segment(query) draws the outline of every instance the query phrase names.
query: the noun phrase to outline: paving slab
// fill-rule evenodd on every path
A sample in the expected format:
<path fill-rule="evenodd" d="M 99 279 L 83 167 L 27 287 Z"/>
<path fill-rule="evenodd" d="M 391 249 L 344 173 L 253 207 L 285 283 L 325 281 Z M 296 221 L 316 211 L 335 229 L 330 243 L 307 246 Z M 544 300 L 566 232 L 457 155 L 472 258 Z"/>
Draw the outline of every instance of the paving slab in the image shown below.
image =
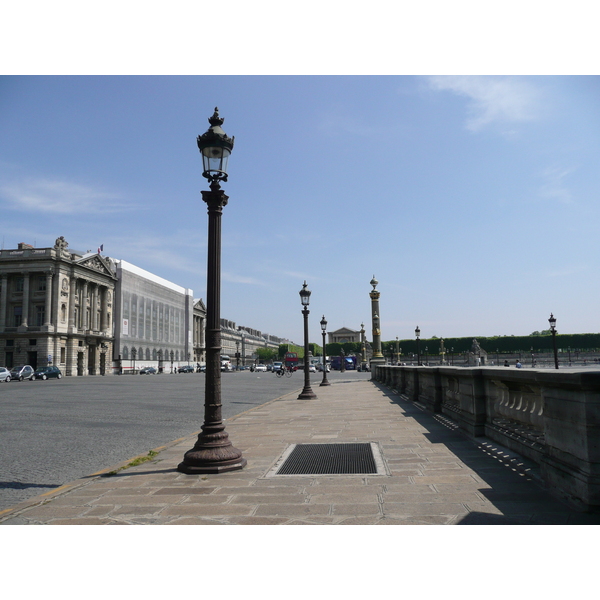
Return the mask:
<path fill-rule="evenodd" d="M 377 383 L 360 380 L 316 388 L 317 399 L 299 401 L 295 392 L 229 419 L 225 428 L 234 446 L 241 449 L 248 463 L 244 469 L 221 474 L 188 475 L 177 472 L 177 465 L 196 440 L 196 433 L 158 449 L 155 458 L 137 466 L 117 465 L 0 512 L 0 524 L 121 525 L 317 525 L 600 524 L 600 516 L 579 513 L 551 497 L 541 485 L 536 466 L 486 438 L 468 439 L 447 419 L 429 413 Z M 347 475 L 274 475 L 273 468 L 292 444 L 306 443 L 346 443 L 350 442 L 375 443 L 381 450 L 384 472 L 377 474 Z"/>

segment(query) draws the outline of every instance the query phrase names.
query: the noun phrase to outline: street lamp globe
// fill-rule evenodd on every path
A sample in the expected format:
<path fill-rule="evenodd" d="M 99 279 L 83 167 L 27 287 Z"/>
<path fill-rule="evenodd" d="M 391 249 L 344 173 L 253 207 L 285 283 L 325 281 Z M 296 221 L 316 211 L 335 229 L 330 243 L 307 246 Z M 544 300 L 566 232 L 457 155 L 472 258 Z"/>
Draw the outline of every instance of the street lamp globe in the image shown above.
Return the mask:
<path fill-rule="evenodd" d="M 309 303 L 311 292 L 312 291 L 308 290 L 306 281 L 305 280 L 303 286 L 302 290 L 300 290 L 299 294 L 301 298 L 301 302 L 302 306 L 306 307 L 310 304 Z"/>
<path fill-rule="evenodd" d="M 217 185 L 219 181 L 227 181 L 227 167 L 228 159 L 234 146 L 234 137 L 229 138 L 222 128 L 224 119 L 219 116 L 217 107 L 216 106 L 213 116 L 208 119 L 211 126 L 205 133 L 197 137 L 197 142 L 199 150 L 202 156 L 203 166 L 203 176 L 211 182 Z"/>

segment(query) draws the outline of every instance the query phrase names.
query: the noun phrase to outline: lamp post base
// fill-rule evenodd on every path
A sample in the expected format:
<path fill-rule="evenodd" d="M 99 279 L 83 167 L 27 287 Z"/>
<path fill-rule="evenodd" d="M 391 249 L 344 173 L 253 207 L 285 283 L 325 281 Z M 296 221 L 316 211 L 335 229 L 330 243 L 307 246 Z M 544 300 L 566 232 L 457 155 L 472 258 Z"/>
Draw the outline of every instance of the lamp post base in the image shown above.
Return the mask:
<path fill-rule="evenodd" d="M 316 399 L 317 397 L 310 387 L 305 387 L 300 394 L 297 399 Z"/>
<path fill-rule="evenodd" d="M 224 431 L 225 427 L 221 425 L 216 427 L 211 427 L 212 432 L 208 434 L 204 431 L 198 436 L 198 440 L 193 448 L 184 454 L 184 459 L 177 467 L 177 471 L 187 474 L 216 474 L 244 468 L 248 462 L 242 456 L 242 452 L 231 444 L 228 438 L 228 434 Z M 209 428 L 203 427 L 203 431 Z"/>

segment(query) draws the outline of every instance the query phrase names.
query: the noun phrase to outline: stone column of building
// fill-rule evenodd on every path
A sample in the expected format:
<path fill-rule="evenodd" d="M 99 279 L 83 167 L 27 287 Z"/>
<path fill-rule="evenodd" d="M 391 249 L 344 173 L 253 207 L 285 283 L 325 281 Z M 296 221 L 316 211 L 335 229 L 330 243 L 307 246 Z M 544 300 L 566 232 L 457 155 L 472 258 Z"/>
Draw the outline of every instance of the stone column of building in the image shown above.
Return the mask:
<path fill-rule="evenodd" d="M 75 317 L 75 310 L 77 285 L 77 279 L 74 277 L 70 277 L 69 299 L 68 310 L 68 332 L 73 333 L 76 328 Z"/>
<path fill-rule="evenodd" d="M 83 284 L 81 292 L 80 311 L 80 324 L 79 328 L 85 330 L 89 328 L 89 324 L 87 321 L 87 308 L 88 286 L 88 281 L 83 279 Z"/>
<path fill-rule="evenodd" d="M 3 274 L 2 279 L 0 297 L 0 331 L 4 331 L 6 324 L 7 303 L 8 283 L 8 278 L 7 274 Z"/>
<path fill-rule="evenodd" d="M 101 312 L 100 319 L 100 331 L 105 334 L 107 334 L 108 326 L 108 295 L 109 291 L 106 286 L 101 286 L 100 291 Z"/>
<path fill-rule="evenodd" d="M 30 285 L 30 277 L 29 273 L 24 273 L 23 293 L 22 316 L 21 327 L 26 328 L 28 327 L 29 306 L 30 300 L 30 295 L 29 291 Z"/>
<path fill-rule="evenodd" d="M 91 325 L 90 329 L 93 331 L 100 331 L 99 318 L 98 304 L 99 294 L 99 284 L 93 284 L 91 298 Z"/>
<path fill-rule="evenodd" d="M 52 283 L 53 275 L 52 271 L 46 272 L 46 289 L 45 304 L 44 327 L 49 327 L 52 322 Z"/>

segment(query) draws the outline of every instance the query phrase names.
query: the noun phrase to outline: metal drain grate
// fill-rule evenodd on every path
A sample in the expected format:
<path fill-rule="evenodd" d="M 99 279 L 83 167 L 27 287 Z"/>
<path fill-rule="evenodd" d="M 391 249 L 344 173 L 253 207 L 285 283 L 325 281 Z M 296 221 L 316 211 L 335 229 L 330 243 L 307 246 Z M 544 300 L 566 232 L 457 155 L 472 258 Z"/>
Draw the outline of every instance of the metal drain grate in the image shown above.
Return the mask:
<path fill-rule="evenodd" d="M 277 475 L 331 474 L 375 474 L 379 473 L 373 453 L 372 444 L 368 443 L 342 443 L 340 444 L 300 444 L 296 445 L 276 472 Z"/>

